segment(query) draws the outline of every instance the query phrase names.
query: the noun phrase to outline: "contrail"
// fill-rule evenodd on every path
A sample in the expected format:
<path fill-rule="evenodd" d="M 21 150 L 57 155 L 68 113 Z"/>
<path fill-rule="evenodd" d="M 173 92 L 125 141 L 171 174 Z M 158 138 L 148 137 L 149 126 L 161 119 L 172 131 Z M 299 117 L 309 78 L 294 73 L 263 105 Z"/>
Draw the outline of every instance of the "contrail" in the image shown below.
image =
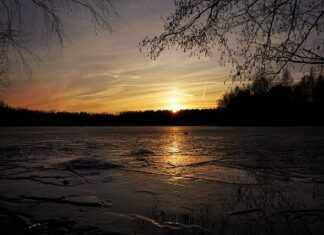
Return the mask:
<path fill-rule="evenodd" d="M 207 86 L 207 81 L 206 79 L 205 86 L 202 98 L 204 99 L 206 94 Z"/>
<path fill-rule="evenodd" d="M 170 86 L 170 82 L 166 83 L 152 83 L 134 84 L 121 84 L 111 85 L 108 87 L 140 87 L 157 86 Z M 203 82 L 183 82 L 180 84 L 187 85 L 203 85 L 207 86 L 209 84 L 222 84 L 225 82 L 221 81 L 216 81 L 210 82 L 207 81 Z"/>

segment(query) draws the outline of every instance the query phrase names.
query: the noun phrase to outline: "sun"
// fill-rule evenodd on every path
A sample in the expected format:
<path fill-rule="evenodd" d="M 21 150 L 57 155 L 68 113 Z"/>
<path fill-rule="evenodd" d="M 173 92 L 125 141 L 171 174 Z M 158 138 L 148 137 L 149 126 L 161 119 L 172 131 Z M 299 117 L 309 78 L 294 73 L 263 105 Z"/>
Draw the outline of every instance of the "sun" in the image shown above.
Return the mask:
<path fill-rule="evenodd" d="M 173 113 L 176 113 L 183 108 L 182 106 L 174 104 L 174 105 L 171 106 L 170 109 Z"/>
<path fill-rule="evenodd" d="M 178 113 L 181 110 L 185 108 L 182 104 L 181 106 L 182 100 L 178 97 L 171 96 L 168 100 L 168 104 L 170 105 L 164 107 L 166 108 L 164 109 L 168 110 L 174 114 Z"/>

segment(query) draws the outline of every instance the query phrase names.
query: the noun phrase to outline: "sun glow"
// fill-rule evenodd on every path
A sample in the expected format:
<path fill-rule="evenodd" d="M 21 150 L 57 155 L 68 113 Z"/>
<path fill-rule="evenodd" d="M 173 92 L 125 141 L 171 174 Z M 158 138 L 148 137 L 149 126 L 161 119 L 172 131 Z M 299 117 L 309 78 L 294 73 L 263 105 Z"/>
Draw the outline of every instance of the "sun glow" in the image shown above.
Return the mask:
<path fill-rule="evenodd" d="M 169 105 L 164 109 L 166 109 L 172 112 L 172 113 L 176 113 L 181 110 L 186 108 L 184 106 L 180 104 L 181 102 L 181 100 L 177 97 L 178 98 L 174 97 L 172 97 L 168 99 L 168 101 Z"/>
<path fill-rule="evenodd" d="M 171 106 L 170 109 L 173 113 L 177 113 L 179 110 L 183 109 L 183 106 L 174 104 L 174 105 Z"/>

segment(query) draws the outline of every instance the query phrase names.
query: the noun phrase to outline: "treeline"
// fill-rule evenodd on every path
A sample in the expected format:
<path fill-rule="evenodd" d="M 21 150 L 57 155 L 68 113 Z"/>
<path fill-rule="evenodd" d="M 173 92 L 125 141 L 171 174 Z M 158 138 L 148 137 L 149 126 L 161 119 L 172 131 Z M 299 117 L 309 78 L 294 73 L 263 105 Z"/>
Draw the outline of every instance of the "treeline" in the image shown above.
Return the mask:
<path fill-rule="evenodd" d="M 75 126 L 95 125 L 99 126 L 110 125 L 211 125 L 256 126 L 265 125 L 269 126 L 274 125 L 324 125 L 324 79 L 322 75 L 316 73 L 312 69 L 309 74 L 303 76 L 300 82 L 294 84 L 293 79 L 288 70 L 284 70 L 281 78 L 271 82 L 264 73 L 260 72 L 255 75 L 252 83 L 246 86 L 237 87 L 226 92 L 218 102 L 218 108 L 211 109 L 193 110 L 182 110 L 175 113 L 166 110 L 135 112 L 124 112 L 115 115 L 103 113 L 99 114 L 95 114 L 83 112 L 76 113 L 66 112 L 56 112 L 32 111 L 27 109 L 15 108 L 10 107 L 0 102 L 0 125 L 4 126 L 29 125 L 35 126 L 46 125 Z"/>
<path fill-rule="evenodd" d="M 229 122 L 234 123 L 239 122 L 243 124 L 288 125 L 323 125 L 324 121 L 323 109 L 324 107 L 324 78 L 321 73 L 317 74 L 313 68 L 309 73 L 304 75 L 298 83 L 294 83 L 292 76 L 288 70 L 283 71 L 281 78 L 271 81 L 266 74 L 261 71 L 252 78 L 252 83 L 248 85 L 243 85 L 230 90 L 224 94 L 222 98 L 218 102 L 218 108 L 223 111 L 225 116 L 229 118 Z"/>
<path fill-rule="evenodd" d="M 25 109 L 13 108 L 3 104 L 0 107 L 0 125 L 5 126 L 15 126 L 19 125 L 38 126 L 86 126 L 124 125 L 204 125 L 215 125 L 219 117 L 217 109 L 191 110 L 183 110 L 176 113 L 166 110 L 135 112 L 124 112 L 115 115 L 103 113 L 99 114 L 95 114 L 83 112 L 76 113 L 66 112 L 55 112 L 33 111 Z"/>
<path fill-rule="evenodd" d="M 292 76 L 288 70 L 284 70 L 281 79 L 276 79 L 275 81 L 271 81 L 262 71 L 256 74 L 251 85 L 236 87 L 225 93 L 222 98 L 218 102 L 218 107 L 223 108 L 236 108 L 243 105 L 255 106 L 260 105 L 274 106 L 293 105 L 297 104 L 300 105 L 315 105 L 319 106 L 324 104 L 324 77 L 320 74 L 317 75 L 314 69 L 311 69 L 309 74 L 307 74 L 302 77 L 300 82 L 294 84 Z"/>

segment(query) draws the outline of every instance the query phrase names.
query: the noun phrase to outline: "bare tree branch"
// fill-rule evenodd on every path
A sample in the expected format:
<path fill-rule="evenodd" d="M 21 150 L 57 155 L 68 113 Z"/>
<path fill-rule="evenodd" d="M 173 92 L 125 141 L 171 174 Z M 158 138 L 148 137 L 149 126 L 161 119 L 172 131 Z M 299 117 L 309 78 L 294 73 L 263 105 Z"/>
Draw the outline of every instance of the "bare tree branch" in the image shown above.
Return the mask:
<path fill-rule="evenodd" d="M 37 62 L 41 59 L 36 55 L 34 51 L 26 46 L 35 34 L 34 29 L 43 27 L 44 39 L 47 43 L 54 38 L 62 47 L 67 38 L 64 25 L 62 22 L 63 15 L 79 14 L 78 17 L 89 17 L 95 29 L 111 30 L 110 17 L 116 14 L 113 4 L 113 0 L 0 0 L 0 85 L 10 84 L 10 74 L 21 70 L 30 78 L 32 71 L 30 65 L 30 59 Z M 26 23 L 26 12 L 31 9 L 36 13 L 28 18 Z"/>
<path fill-rule="evenodd" d="M 191 51 L 191 55 L 203 55 L 208 56 L 219 55 L 221 65 L 231 64 L 235 67 L 231 77 L 235 80 L 249 78 L 258 71 L 266 71 L 267 75 L 277 76 L 285 68 L 297 64 L 324 65 L 324 0 L 244 0 L 175 0 L 176 8 L 174 13 L 168 17 L 161 34 L 152 38 L 146 37 L 140 44 L 140 50 L 147 49 L 150 57 L 156 59 L 165 49 L 176 48 L 185 51 Z"/>

